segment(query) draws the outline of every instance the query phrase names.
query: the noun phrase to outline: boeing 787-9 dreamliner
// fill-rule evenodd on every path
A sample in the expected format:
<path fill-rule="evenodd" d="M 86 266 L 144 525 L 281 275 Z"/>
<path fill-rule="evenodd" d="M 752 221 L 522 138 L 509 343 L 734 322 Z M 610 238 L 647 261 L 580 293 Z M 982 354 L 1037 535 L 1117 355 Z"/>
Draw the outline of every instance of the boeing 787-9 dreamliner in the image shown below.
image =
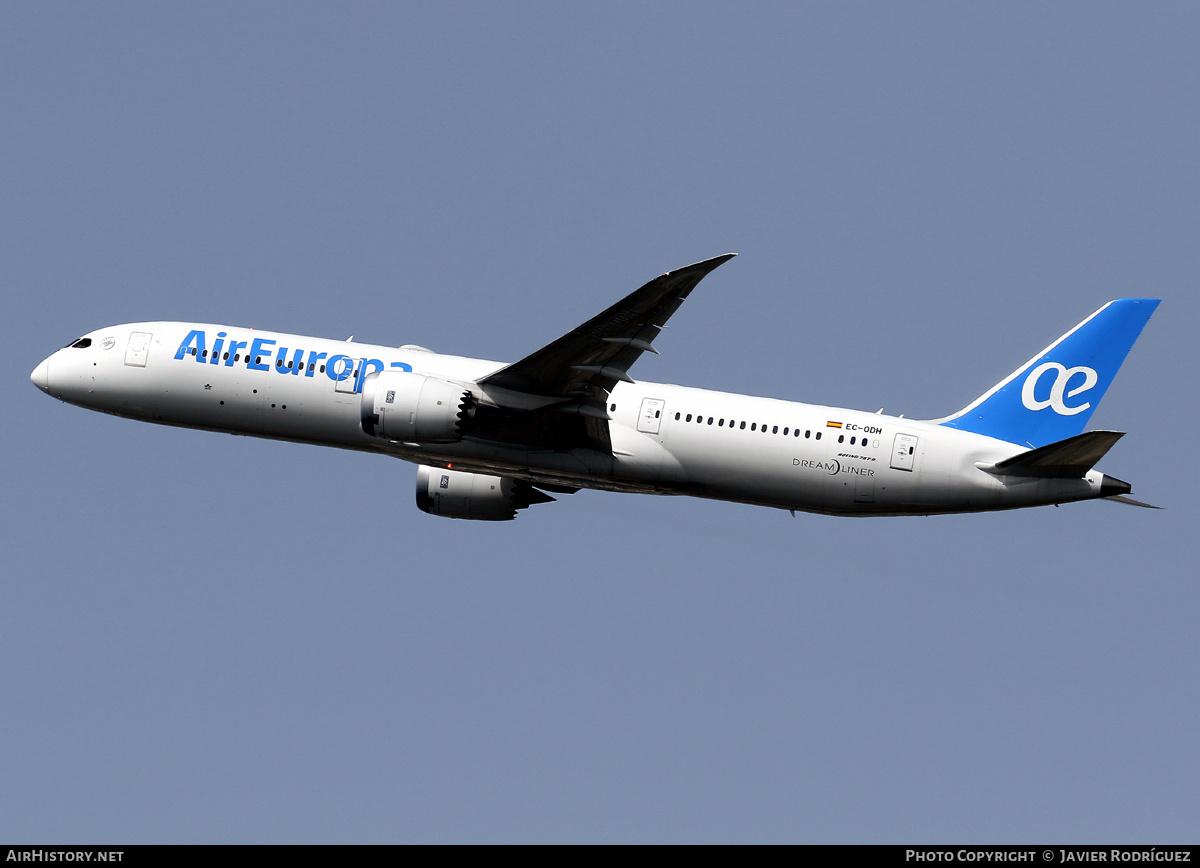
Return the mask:
<path fill-rule="evenodd" d="M 1123 433 L 1083 429 L 1159 301 L 1131 298 L 1110 301 L 960 411 L 937 420 L 919 421 L 875 413 L 633 380 L 631 369 L 700 280 L 735 254 L 727 254 L 661 275 L 564 336 L 512 364 L 431 352 L 418 346 L 384 347 L 211 324 L 144 322 L 107 327 L 85 335 L 38 364 L 30 378 L 39 389 L 68 403 L 142 421 L 374 452 L 417 464 L 416 505 L 427 513 L 461 519 L 508 520 L 523 508 L 586 488 L 646 494 L 686 495 L 850 517 L 987 511 L 1104 498 L 1131 503 L 1130 485 L 1093 469 Z"/>

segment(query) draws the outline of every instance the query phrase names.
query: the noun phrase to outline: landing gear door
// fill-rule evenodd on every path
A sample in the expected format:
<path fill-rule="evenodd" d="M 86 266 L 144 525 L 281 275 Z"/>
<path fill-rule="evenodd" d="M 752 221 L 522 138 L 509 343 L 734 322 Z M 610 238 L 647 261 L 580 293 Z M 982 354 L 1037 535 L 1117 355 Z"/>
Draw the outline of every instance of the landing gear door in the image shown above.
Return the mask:
<path fill-rule="evenodd" d="M 653 434 L 658 434 L 660 430 L 662 412 L 666 402 L 662 399 L 646 398 L 642 402 L 637 427 L 638 432 Z"/>
<path fill-rule="evenodd" d="M 890 468 L 913 472 L 915 461 L 915 450 L 919 439 L 913 435 L 900 433 L 896 435 L 893 448 Z"/>
<path fill-rule="evenodd" d="M 152 338 L 152 334 L 143 332 L 133 332 L 130 336 L 125 357 L 124 364 L 128 366 L 134 366 L 145 367 L 149 348 Z"/>

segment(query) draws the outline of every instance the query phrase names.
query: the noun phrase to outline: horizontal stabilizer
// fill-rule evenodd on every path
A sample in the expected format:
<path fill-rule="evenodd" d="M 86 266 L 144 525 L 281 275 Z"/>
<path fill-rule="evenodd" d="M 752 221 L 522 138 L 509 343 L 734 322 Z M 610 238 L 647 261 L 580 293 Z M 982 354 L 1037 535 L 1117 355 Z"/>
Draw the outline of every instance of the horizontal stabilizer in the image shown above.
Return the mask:
<path fill-rule="evenodd" d="M 1087 432 L 1025 452 L 991 465 L 976 465 L 982 470 L 995 475 L 1042 478 L 1083 478 L 1125 433 L 1121 432 L 1100 430 Z"/>
<path fill-rule="evenodd" d="M 1134 499 L 1126 496 L 1119 495 L 1117 496 L 1110 496 L 1103 499 L 1107 500 L 1144 508 L 1155 509 L 1163 509 L 1163 508 Z"/>

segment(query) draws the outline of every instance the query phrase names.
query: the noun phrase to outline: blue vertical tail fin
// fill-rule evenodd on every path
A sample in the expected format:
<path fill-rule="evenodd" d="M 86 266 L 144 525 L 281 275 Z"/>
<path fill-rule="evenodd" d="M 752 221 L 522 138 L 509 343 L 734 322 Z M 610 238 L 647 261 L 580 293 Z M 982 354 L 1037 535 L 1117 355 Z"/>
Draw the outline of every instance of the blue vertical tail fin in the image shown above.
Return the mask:
<path fill-rule="evenodd" d="M 958 413 L 935 421 L 945 426 L 989 436 L 1009 442 L 1040 447 L 1081 433 L 1160 300 L 1150 299 L 1121 299 L 1109 302 Z"/>

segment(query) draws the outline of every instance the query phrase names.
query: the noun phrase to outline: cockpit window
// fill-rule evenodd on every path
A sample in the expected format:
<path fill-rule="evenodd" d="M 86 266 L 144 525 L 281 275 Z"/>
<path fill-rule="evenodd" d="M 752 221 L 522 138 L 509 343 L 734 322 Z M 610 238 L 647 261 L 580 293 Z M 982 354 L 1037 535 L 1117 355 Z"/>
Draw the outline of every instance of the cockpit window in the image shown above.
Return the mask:
<path fill-rule="evenodd" d="M 67 346 L 73 348 L 89 348 L 92 342 L 91 338 L 85 338 L 81 338 Z"/>

